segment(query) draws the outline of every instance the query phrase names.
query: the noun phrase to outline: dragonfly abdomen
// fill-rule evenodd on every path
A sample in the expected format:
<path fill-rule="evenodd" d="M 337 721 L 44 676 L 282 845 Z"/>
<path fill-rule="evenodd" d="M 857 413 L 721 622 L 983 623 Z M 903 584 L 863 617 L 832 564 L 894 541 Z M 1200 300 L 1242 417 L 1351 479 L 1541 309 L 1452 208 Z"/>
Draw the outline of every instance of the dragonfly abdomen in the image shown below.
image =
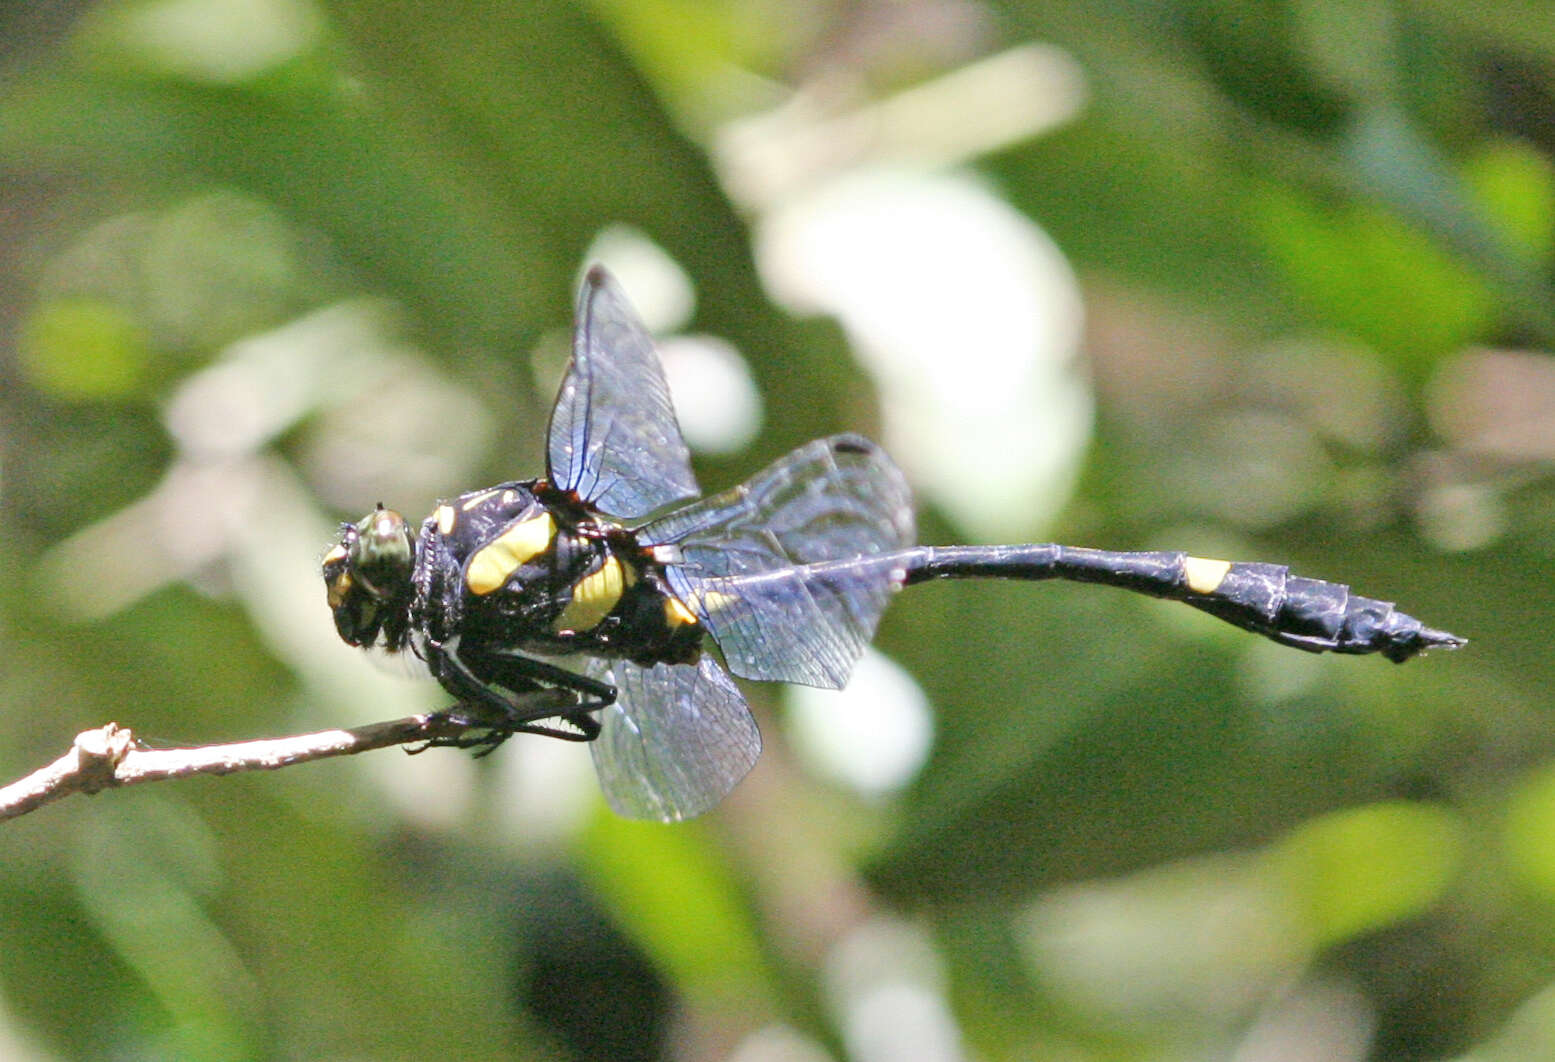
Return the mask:
<path fill-rule="evenodd" d="M 1286 566 L 1263 563 L 1236 563 L 1196 557 L 1180 552 L 1112 552 L 1047 543 L 1011 546 L 920 547 L 899 554 L 906 584 L 941 578 L 1009 578 L 1027 580 L 1058 579 L 1114 586 L 1165 599 L 1186 603 L 1245 630 L 1260 633 L 1280 643 L 1313 652 L 1377 653 L 1400 663 L 1430 648 L 1458 648 L 1464 640 L 1428 627 L 1386 602 L 1355 595 L 1343 584 L 1292 576 Z"/>

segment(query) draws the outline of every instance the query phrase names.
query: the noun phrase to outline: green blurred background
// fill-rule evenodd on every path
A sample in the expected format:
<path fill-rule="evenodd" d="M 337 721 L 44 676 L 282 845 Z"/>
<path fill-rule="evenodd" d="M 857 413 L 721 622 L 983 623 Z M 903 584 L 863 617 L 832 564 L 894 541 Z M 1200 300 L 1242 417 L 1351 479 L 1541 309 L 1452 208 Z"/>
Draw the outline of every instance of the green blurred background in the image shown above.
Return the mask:
<path fill-rule="evenodd" d="M 958 584 L 910 590 L 894 604 L 849 699 L 747 686 L 768 741 L 761 765 L 718 812 L 684 826 L 625 823 L 605 811 L 577 748 L 519 739 L 488 758 L 389 751 L 267 774 L 185 781 L 66 801 L 0 827 L 0 1054 L 6 1058 L 819 1060 L 1516 1059 L 1555 1057 L 1555 663 L 1546 635 L 1555 533 L 1555 19 L 1533 2 L 847 0 L 443 0 L 56 0 L 0 5 L 0 779 L 52 760 L 78 731 L 115 719 L 158 745 L 233 741 L 391 718 L 441 704 L 437 690 L 370 667 L 333 637 L 316 567 L 336 522 L 383 500 L 418 519 L 440 496 L 541 471 L 542 436 L 583 264 L 607 260 L 666 343 L 702 483 L 720 489 L 810 436 L 852 428 L 884 438 L 915 479 L 926 541 L 1047 540 L 1271 559 L 1387 599 L 1473 643 L 1411 664 L 1306 657 L 1161 603 L 1090 588 Z"/>

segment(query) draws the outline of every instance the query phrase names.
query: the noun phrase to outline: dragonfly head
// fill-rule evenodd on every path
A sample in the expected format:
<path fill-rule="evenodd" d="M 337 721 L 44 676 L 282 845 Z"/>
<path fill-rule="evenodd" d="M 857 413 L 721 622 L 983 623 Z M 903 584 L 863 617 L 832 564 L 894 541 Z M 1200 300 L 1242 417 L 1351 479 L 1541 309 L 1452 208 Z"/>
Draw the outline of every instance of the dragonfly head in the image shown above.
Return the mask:
<path fill-rule="evenodd" d="M 372 646 L 383 633 L 389 648 L 399 648 L 404 639 L 409 619 L 409 605 L 413 592 L 414 541 L 409 526 L 400 514 L 380 506 L 356 523 L 341 524 L 339 541 L 326 554 L 321 565 L 328 599 L 340 638 L 354 646 Z"/>

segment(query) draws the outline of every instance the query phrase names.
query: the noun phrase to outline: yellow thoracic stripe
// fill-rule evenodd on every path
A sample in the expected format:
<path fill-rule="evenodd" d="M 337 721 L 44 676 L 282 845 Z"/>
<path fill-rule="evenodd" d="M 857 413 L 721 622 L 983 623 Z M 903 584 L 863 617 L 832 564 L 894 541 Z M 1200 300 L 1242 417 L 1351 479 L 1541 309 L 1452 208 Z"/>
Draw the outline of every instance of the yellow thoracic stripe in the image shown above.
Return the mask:
<path fill-rule="evenodd" d="M 592 629 L 616 606 L 626 588 L 635 582 L 635 573 L 624 567 L 616 557 L 610 555 L 597 570 L 580 580 L 573 586 L 569 603 L 553 623 L 553 629 L 557 631 L 584 631 Z"/>
<path fill-rule="evenodd" d="M 452 533 L 457 521 L 457 517 L 454 508 L 447 504 L 441 504 L 435 509 L 434 516 L 438 532 L 442 535 L 446 536 Z"/>
<path fill-rule="evenodd" d="M 351 591 L 354 581 L 350 567 L 342 567 L 332 578 L 327 580 L 327 600 L 330 608 L 339 608 Z M 322 563 L 327 573 L 328 567 L 345 562 L 349 554 L 345 546 L 337 543 L 328 552 L 323 559 Z"/>
<path fill-rule="evenodd" d="M 484 546 L 471 557 L 467 565 L 465 579 L 467 587 L 475 595 L 484 595 L 499 589 L 520 566 L 550 548 L 556 532 L 556 527 L 549 513 L 542 514 L 513 524 L 496 539 Z"/>
<path fill-rule="evenodd" d="M 489 498 L 496 493 L 496 489 L 489 489 L 471 495 L 464 499 L 460 506 L 462 510 L 468 512 L 482 504 Z"/>
<path fill-rule="evenodd" d="M 345 601 L 352 589 L 354 581 L 349 570 L 343 570 L 332 580 L 327 585 L 327 602 L 330 608 L 339 608 Z"/>
<path fill-rule="evenodd" d="M 1210 594 L 1217 591 L 1232 566 L 1230 562 L 1189 556 L 1185 558 L 1184 571 L 1186 584 L 1191 591 L 1201 594 Z"/>

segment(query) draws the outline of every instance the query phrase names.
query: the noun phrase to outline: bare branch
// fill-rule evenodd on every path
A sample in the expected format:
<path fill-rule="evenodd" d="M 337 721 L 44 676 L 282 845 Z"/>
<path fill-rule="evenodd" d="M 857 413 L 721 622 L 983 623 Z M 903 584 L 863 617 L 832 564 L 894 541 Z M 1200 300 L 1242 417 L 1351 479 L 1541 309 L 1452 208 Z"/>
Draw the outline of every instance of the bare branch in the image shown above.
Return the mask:
<path fill-rule="evenodd" d="M 71 749 L 57 760 L 10 785 L 0 788 L 0 822 L 18 817 L 72 793 L 93 794 L 105 789 L 202 774 L 223 775 L 256 770 L 272 770 L 295 764 L 423 741 L 468 739 L 490 729 L 438 712 L 356 727 L 272 739 L 174 749 L 141 748 L 130 730 L 113 723 L 77 734 Z M 537 704 L 557 699 L 558 690 L 546 690 L 532 696 Z"/>

